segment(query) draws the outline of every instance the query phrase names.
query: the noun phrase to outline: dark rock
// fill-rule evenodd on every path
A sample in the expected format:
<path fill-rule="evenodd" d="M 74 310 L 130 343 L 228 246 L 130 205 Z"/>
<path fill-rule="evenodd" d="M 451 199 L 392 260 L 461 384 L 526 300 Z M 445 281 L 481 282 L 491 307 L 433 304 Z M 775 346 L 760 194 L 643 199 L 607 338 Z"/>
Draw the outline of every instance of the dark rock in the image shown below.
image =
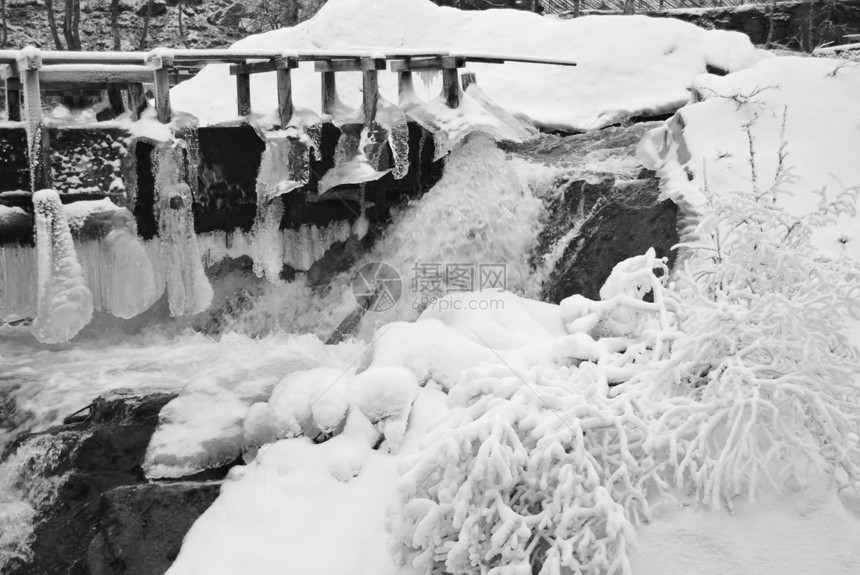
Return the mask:
<path fill-rule="evenodd" d="M 165 484 L 149 484 L 118 487 L 103 494 L 100 499 L 98 511 L 99 522 L 86 556 L 86 566 L 90 575 L 160 575 L 166 571 L 178 554 L 183 538 L 194 522 L 218 497 L 220 483 L 197 483 L 181 482 Z"/>
<path fill-rule="evenodd" d="M 167 13 L 167 2 L 164 0 L 152 0 L 151 16 L 154 17 L 160 16 Z M 136 14 L 139 16 L 145 17 L 148 9 L 148 0 L 143 0 L 136 10 Z"/>
<path fill-rule="evenodd" d="M 813 3 L 804 1 L 780 2 L 775 5 L 773 35 L 771 39 L 773 43 L 791 48 L 808 50 L 825 43 L 842 43 L 842 35 L 860 32 L 860 0 L 845 0 L 847 1 Z M 733 30 L 747 34 L 754 44 L 764 44 L 768 38 L 770 2 L 737 6 L 731 6 L 647 13 L 651 16 L 664 16 L 683 20 L 707 29 Z"/>
<path fill-rule="evenodd" d="M 145 480 L 141 466 L 149 440 L 156 427 L 161 408 L 175 396 L 170 394 L 154 394 L 138 397 L 127 391 L 113 393 L 96 399 L 85 413 L 68 419 L 69 423 L 52 428 L 43 433 L 30 434 L 16 440 L 7 454 L 28 443 L 48 441 L 52 463 L 41 471 L 46 476 L 58 478 L 58 495 L 38 510 L 38 520 L 31 543 L 33 561 L 13 566 L 7 575 L 57 575 L 83 573 L 84 559 L 99 520 L 99 500 L 102 493 L 119 486 L 139 483 Z"/>
<path fill-rule="evenodd" d="M 246 15 L 247 12 L 245 6 L 240 3 L 234 3 L 223 11 L 218 19 L 217 24 L 223 27 L 239 28 L 242 20 Z"/>
<path fill-rule="evenodd" d="M 136 225 L 134 217 L 132 213 L 125 209 L 114 210 L 101 212 L 95 212 L 88 215 L 80 228 L 72 228 L 73 237 L 84 240 L 92 240 L 104 238 L 113 230 L 123 228 L 129 230 L 130 233 L 136 234 Z"/>
<path fill-rule="evenodd" d="M 552 200 L 548 206 L 549 220 L 539 238 L 542 253 L 548 253 L 571 230 L 578 226 L 578 231 L 564 248 L 562 255 L 548 275 L 542 287 L 542 300 L 556 303 L 573 294 L 580 294 L 591 299 L 599 299 L 599 290 L 616 264 L 624 259 L 645 253 L 648 248 L 654 247 L 659 257 L 668 257 L 670 266 L 674 263 L 675 253 L 671 248 L 679 241 L 677 228 L 678 208 L 671 200 L 659 200 L 659 183 L 652 173 L 652 178 L 618 182 L 609 177 L 596 182 L 581 180 L 570 183 L 561 195 Z"/>

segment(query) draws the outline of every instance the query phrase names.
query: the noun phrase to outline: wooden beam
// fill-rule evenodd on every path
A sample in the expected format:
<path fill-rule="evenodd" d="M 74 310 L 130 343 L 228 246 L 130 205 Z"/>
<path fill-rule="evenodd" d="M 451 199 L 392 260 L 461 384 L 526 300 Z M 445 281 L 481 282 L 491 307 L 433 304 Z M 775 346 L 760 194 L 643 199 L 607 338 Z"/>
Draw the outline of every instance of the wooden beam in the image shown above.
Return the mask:
<path fill-rule="evenodd" d="M 82 64 L 123 65 L 144 65 L 148 53 L 144 52 L 107 52 L 65 51 L 44 51 L 42 54 L 43 65 Z"/>
<path fill-rule="evenodd" d="M 432 70 L 440 70 L 452 68 L 461 68 L 465 66 L 466 61 L 462 58 L 455 58 L 444 56 L 429 58 L 413 58 L 401 60 L 392 60 L 390 63 L 390 70 L 394 72 L 409 71 Z"/>
<path fill-rule="evenodd" d="M 335 72 L 322 72 L 321 77 L 321 113 L 328 114 L 332 112 L 336 99 L 336 87 Z"/>
<path fill-rule="evenodd" d="M 378 87 L 378 71 L 374 69 L 363 71 L 363 109 L 365 120 L 365 126 L 369 126 L 375 119 L 379 94 Z"/>
<path fill-rule="evenodd" d="M 121 88 L 118 84 L 107 84 L 107 94 L 111 109 L 116 117 L 124 113 L 125 111 L 125 106 L 122 93 Z"/>
<path fill-rule="evenodd" d="M 154 72 L 155 88 L 155 102 L 157 117 L 160 122 L 165 124 L 170 122 L 172 114 L 169 95 L 169 77 L 167 68 L 159 68 Z"/>
<path fill-rule="evenodd" d="M 100 66 L 90 65 L 88 66 L 44 66 L 40 72 L 40 79 L 43 85 L 60 84 L 95 85 L 114 83 L 148 83 L 153 81 L 153 70 L 144 66 Z"/>
<path fill-rule="evenodd" d="M 282 130 L 286 128 L 292 116 L 293 112 L 291 78 L 290 69 L 277 69 L 278 106 L 280 121 Z"/>
<path fill-rule="evenodd" d="M 251 112 L 251 102 L 250 79 L 249 74 L 236 74 L 237 112 L 239 116 L 248 116 Z"/>
<path fill-rule="evenodd" d="M 315 62 L 315 71 L 320 72 L 342 72 L 353 71 L 382 70 L 386 70 L 386 60 L 383 58 L 354 58 L 350 59 L 335 59 L 319 61 Z"/>
<path fill-rule="evenodd" d="M 402 72 L 398 72 L 398 103 L 403 105 L 406 93 L 414 93 L 414 87 L 412 73 L 413 72 L 406 71 Z"/>
<path fill-rule="evenodd" d="M 9 87 L 10 80 L 5 80 L 5 91 L 7 111 L 7 119 L 10 121 L 21 121 L 21 92 L 17 89 L 13 89 Z"/>
<path fill-rule="evenodd" d="M 442 70 L 443 88 L 443 92 L 445 96 L 447 106 L 453 109 L 458 108 L 460 103 L 460 96 L 459 77 L 457 68 L 445 68 Z"/>
<path fill-rule="evenodd" d="M 50 164 L 49 142 L 47 140 L 48 133 L 43 124 L 40 79 L 41 55 L 37 49 L 29 49 L 19 53 L 18 68 L 24 96 L 23 116 L 26 123 L 28 142 L 28 151 L 31 191 L 35 192 L 39 190 L 52 187 L 52 174 Z"/>
<path fill-rule="evenodd" d="M 293 57 L 288 59 L 278 59 L 262 62 L 238 64 L 230 66 L 229 70 L 231 75 L 262 73 L 285 69 L 293 69 L 298 67 L 298 60 Z"/>

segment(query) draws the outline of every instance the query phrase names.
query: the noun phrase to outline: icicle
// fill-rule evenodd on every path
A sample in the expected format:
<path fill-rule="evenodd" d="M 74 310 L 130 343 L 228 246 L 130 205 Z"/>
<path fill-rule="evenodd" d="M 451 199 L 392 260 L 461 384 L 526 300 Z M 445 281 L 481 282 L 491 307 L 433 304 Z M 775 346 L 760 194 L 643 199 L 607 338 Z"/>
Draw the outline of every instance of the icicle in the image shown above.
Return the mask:
<path fill-rule="evenodd" d="M 131 230 L 125 227 L 117 227 L 104 238 L 76 243 L 76 247 L 84 272 L 85 281 L 93 293 L 95 309 L 103 309 L 115 316 L 126 319 L 136 316 L 150 307 L 160 296 L 163 290 L 163 285 L 157 290 L 155 272 L 145 249 L 135 230 Z"/>
<path fill-rule="evenodd" d="M 378 101 L 378 108 L 376 120 L 385 131 L 387 135 L 387 141 L 394 160 L 394 165 L 392 171 L 395 179 L 400 179 L 407 175 L 409 168 L 409 132 L 406 115 L 395 105 L 380 97 Z"/>
<path fill-rule="evenodd" d="M 193 222 L 191 188 L 181 180 L 181 167 L 178 157 L 179 149 L 164 146 L 153 150 L 153 164 L 157 196 L 157 205 L 161 251 L 168 294 L 168 302 L 171 315 L 176 316 L 191 315 L 202 312 L 209 307 L 213 296 L 213 291 L 202 264 Z"/>
<path fill-rule="evenodd" d="M 81 267 L 77 258 L 69 226 L 63 211 L 59 195 L 53 190 L 42 190 L 33 195 L 35 218 L 37 254 L 37 313 L 30 330 L 38 340 L 45 343 L 57 343 L 71 339 L 90 321 L 93 311 L 93 294 L 85 285 Z"/>
<path fill-rule="evenodd" d="M 318 193 L 322 194 L 335 187 L 346 183 L 357 184 L 377 180 L 390 171 L 389 169 L 378 169 L 382 148 L 380 141 L 376 139 L 376 131 L 369 130 L 365 127 L 354 125 L 344 125 L 338 143 L 335 154 L 334 167 L 325 172 L 318 185 Z"/>
<path fill-rule="evenodd" d="M 36 308 L 37 265 L 36 249 L 30 246 L 6 245 L 0 247 L 0 322 L 11 322 L 35 316 Z"/>
<path fill-rule="evenodd" d="M 282 201 L 278 196 L 268 201 L 262 201 L 258 199 L 256 216 L 252 232 L 251 248 L 254 273 L 259 277 L 265 277 L 270 283 L 279 283 L 281 271 L 283 267 L 283 242 L 279 229 L 284 210 Z"/>

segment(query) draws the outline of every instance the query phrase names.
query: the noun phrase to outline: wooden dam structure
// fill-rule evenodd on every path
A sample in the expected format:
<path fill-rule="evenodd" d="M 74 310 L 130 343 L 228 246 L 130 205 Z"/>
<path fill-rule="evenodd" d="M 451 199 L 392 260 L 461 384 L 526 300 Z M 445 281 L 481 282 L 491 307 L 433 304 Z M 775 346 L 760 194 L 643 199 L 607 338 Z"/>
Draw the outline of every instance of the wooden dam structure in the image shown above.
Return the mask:
<path fill-rule="evenodd" d="M 156 198 L 152 155 L 160 143 L 134 137 L 115 122 L 95 121 L 80 125 L 45 120 L 43 104 L 87 92 L 106 94 L 105 120 L 122 116 L 136 122 L 147 108 L 154 107 L 154 117 L 186 141 L 184 176 L 193 192 L 194 229 L 198 233 L 216 230 L 251 229 L 255 218 L 256 180 L 266 141 L 251 121 L 241 122 L 251 114 L 251 75 L 272 72 L 276 75 L 278 125 L 270 129 L 286 129 L 295 113 L 291 73 L 303 62 L 312 63 L 320 78 L 321 111 L 328 115 L 337 103 L 336 91 L 338 74 L 352 71 L 362 74 L 362 115 L 365 129 L 374 126 L 379 98 L 378 75 L 387 71 L 397 74 L 401 98 L 412 90 L 413 72 L 435 71 L 441 73 L 445 104 L 456 109 L 461 103 L 461 70 L 468 64 L 518 62 L 570 66 L 575 62 L 510 55 L 478 54 L 434 50 L 392 49 L 345 51 L 210 50 L 158 49 L 148 52 L 76 52 L 42 51 L 32 47 L 17 51 L 0 51 L 0 76 L 4 83 L 8 122 L 0 123 L 0 206 L 17 207 L 32 216 L 30 193 L 47 187 L 59 190 L 63 203 L 108 198 L 133 213 L 139 234 L 146 239 L 159 234 L 154 209 Z M 316 190 L 320 178 L 335 165 L 336 148 L 346 126 L 322 122 L 317 153 L 310 154 L 310 178 L 300 189 L 285 195 L 282 228 L 356 218 L 360 210 L 372 220 L 387 220 L 390 207 L 429 189 L 441 175 L 441 161 L 434 161 L 433 138 L 421 125 L 408 121 L 409 171 L 398 179 L 391 174 L 357 185 L 343 185 L 319 195 Z M 236 113 L 240 120 L 227 125 L 180 127 L 170 101 L 170 84 L 207 64 L 227 64 L 234 81 Z M 16 226 L 0 218 L 0 243 L 32 244 L 32 224 L 20 217 Z M 128 185 L 117 185 L 117 178 L 133 180 L 133 193 Z M 475 79 L 473 74 L 462 74 L 463 87 Z"/>

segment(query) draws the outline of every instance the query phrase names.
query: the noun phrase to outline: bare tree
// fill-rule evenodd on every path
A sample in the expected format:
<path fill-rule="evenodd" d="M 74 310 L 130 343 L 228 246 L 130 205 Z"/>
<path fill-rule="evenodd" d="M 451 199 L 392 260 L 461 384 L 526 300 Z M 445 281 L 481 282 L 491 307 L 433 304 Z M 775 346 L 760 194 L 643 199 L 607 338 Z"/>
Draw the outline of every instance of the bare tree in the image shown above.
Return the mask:
<path fill-rule="evenodd" d="M 145 49 L 149 33 L 150 22 L 152 13 L 153 0 L 148 0 L 144 20 L 144 25 L 141 37 L 139 44 L 139 49 Z"/>
<path fill-rule="evenodd" d="M 113 44 L 113 50 L 121 50 L 121 39 L 118 20 L 119 20 L 119 0 L 111 0 L 111 25 Z"/>
<path fill-rule="evenodd" d="M 2 17 L 2 25 L 3 27 L 2 36 L 0 36 L 0 46 L 5 46 L 8 40 L 7 17 L 6 0 L 0 0 L 0 17 Z"/>
<path fill-rule="evenodd" d="M 185 33 L 184 31 L 183 18 L 184 0 L 179 0 L 177 4 L 178 24 L 180 40 L 184 39 Z"/>
<path fill-rule="evenodd" d="M 776 8 L 776 4 L 777 0 L 772 0 L 769 8 L 768 17 L 768 33 L 766 38 L 765 47 L 769 50 L 772 46 L 773 39 L 774 33 L 774 17 Z"/>
<path fill-rule="evenodd" d="M 80 38 L 80 0 L 66 0 L 63 24 L 63 32 L 66 43 L 69 50 L 80 50 L 82 46 Z"/>
<path fill-rule="evenodd" d="M 627 15 L 631 15 L 635 14 L 635 0 L 625 0 L 625 2 L 623 10 L 623 14 Z"/>
<path fill-rule="evenodd" d="M 45 0 L 45 3 L 49 27 L 55 46 L 57 50 L 63 50 L 64 47 L 59 36 L 57 26 L 53 4 L 53 0 Z"/>

